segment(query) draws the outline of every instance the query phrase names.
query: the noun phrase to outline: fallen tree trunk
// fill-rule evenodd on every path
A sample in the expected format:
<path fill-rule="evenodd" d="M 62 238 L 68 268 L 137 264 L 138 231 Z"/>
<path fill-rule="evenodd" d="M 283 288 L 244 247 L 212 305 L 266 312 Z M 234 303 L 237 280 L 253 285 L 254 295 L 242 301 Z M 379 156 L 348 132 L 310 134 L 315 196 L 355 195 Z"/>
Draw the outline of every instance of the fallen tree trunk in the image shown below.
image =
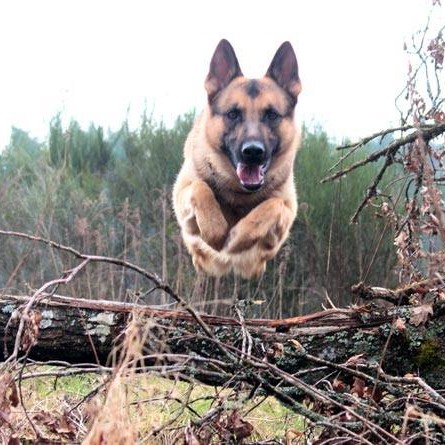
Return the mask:
<path fill-rule="evenodd" d="M 136 317 L 145 336 L 146 366 L 158 364 L 162 353 L 162 364 L 177 363 L 174 355 L 186 355 L 202 359 L 195 375 L 205 383 L 220 384 L 232 377 L 237 361 L 232 358 L 238 355 L 234 351 L 271 363 L 291 374 L 313 367 L 316 362 L 324 369 L 320 372 L 307 372 L 302 378 L 310 384 L 322 377 L 330 365 L 347 364 L 351 357 L 366 357 L 366 363 L 379 363 L 383 371 L 389 370 L 392 375 L 420 374 L 425 381 L 437 389 L 445 388 L 444 372 L 445 366 L 445 313 L 443 305 L 408 306 L 379 309 L 364 306 L 351 309 L 332 309 L 310 315 L 281 320 L 251 320 L 201 315 L 202 322 L 208 326 L 209 336 L 189 313 L 184 311 L 158 309 L 134 304 L 87 300 L 56 296 L 52 296 L 38 302 L 29 315 L 22 341 L 22 349 L 29 349 L 29 357 L 38 360 L 59 360 L 71 363 L 88 363 L 107 364 L 113 350 L 118 350 L 129 319 Z M 0 338 L 3 344 L 0 356 L 5 360 L 13 347 L 21 308 L 30 298 L 22 296 L 2 296 L 0 300 Z M 220 370 L 215 370 L 210 360 L 206 363 L 205 358 L 220 363 Z"/>

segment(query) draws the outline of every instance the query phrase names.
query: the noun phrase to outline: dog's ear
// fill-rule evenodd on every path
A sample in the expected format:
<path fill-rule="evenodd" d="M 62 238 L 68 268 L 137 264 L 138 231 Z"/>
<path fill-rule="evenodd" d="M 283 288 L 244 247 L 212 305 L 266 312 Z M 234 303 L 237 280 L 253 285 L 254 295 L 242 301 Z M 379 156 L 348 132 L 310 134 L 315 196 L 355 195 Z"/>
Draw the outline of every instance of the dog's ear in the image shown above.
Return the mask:
<path fill-rule="evenodd" d="M 271 78 L 282 88 L 289 93 L 296 103 L 297 97 L 301 90 L 301 84 L 298 71 L 298 65 L 295 53 L 290 42 L 286 41 L 279 47 L 265 75 Z"/>
<path fill-rule="evenodd" d="M 224 88 L 235 78 L 242 75 L 242 73 L 236 56 L 233 48 L 227 40 L 222 39 L 217 46 L 210 63 L 210 68 L 205 83 L 205 87 L 208 95 L 209 103 L 219 91 Z"/>

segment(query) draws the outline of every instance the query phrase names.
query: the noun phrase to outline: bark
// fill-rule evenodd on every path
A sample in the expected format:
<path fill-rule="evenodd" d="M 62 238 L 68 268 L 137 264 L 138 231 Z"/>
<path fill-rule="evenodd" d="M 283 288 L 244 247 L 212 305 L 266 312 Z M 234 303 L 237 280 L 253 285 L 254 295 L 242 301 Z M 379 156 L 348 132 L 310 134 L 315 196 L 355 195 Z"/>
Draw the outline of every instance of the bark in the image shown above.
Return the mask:
<path fill-rule="evenodd" d="M 163 364 L 176 363 L 175 356 L 187 354 L 193 363 L 199 357 L 220 362 L 218 370 L 209 362 L 202 361 L 194 368 L 188 368 L 183 372 L 190 373 L 194 370 L 194 376 L 205 383 L 220 384 L 240 371 L 234 361 L 230 359 L 231 350 L 246 350 L 249 344 L 253 356 L 274 365 L 292 374 L 318 365 L 344 364 L 353 356 L 364 354 L 368 363 L 381 363 L 383 370 L 399 376 L 410 374 L 419 375 L 437 390 L 445 387 L 444 375 L 445 363 L 445 313 L 443 304 L 385 308 L 360 307 L 349 309 L 332 309 L 310 315 L 281 320 L 249 320 L 201 315 L 202 321 L 207 325 L 212 337 L 208 336 L 190 313 L 183 311 L 158 309 L 134 304 L 87 300 L 53 296 L 36 304 L 29 318 L 34 320 L 34 329 L 31 320 L 23 334 L 22 347 L 35 343 L 29 350 L 29 358 L 41 360 L 60 360 L 72 363 L 108 363 L 112 352 L 118 350 L 129 319 L 135 316 L 140 320 L 141 332 L 145 330 L 145 351 L 149 358 L 144 365 L 160 364 L 152 357 L 159 352 L 170 353 L 163 356 Z M 0 357 L 6 359 L 13 348 L 21 306 L 29 301 L 29 297 L 3 296 L 0 300 L 0 338 L 3 342 Z M 327 372 L 309 372 L 300 378 L 312 384 Z"/>

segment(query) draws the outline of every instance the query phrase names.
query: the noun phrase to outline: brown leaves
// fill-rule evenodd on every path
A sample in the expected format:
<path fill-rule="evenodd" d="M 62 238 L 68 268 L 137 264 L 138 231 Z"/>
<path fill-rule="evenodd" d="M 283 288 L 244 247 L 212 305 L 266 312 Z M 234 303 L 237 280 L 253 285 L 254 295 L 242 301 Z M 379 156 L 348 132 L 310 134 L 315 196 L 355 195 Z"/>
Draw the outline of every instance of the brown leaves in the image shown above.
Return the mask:
<path fill-rule="evenodd" d="M 31 310 L 28 314 L 25 319 L 25 325 L 22 337 L 21 345 L 22 349 L 26 351 L 37 343 L 37 340 L 39 332 L 39 327 L 42 317 L 40 312 L 36 310 Z"/>
<path fill-rule="evenodd" d="M 442 33 L 439 33 L 436 37 L 431 40 L 427 47 L 428 54 L 434 63 L 436 71 L 443 68 L 444 57 L 445 53 L 445 42 Z"/>
<path fill-rule="evenodd" d="M 38 424 L 39 424 L 40 428 L 44 427 L 49 435 L 55 435 L 66 440 L 74 440 L 76 436 L 76 428 L 74 424 L 70 418 L 67 413 L 65 413 L 58 415 L 52 412 L 42 410 L 32 415 L 32 420 Z"/>
<path fill-rule="evenodd" d="M 365 396 L 365 392 L 367 388 L 364 380 L 360 378 L 354 376 L 353 380 L 353 384 L 351 388 L 351 394 L 357 397 L 362 398 Z"/>
<path fill-rule="evenodd" d="M 250 437 L 254 429 L 252 424 L 244 419 L 242 417 L 237 409 L 219 414 L 210 420 L 203 426 L 194 428 L 189 425 L 184 430 L 183 439 L 185 445 L 203 445 L 209 443 L 214 443 L 213 440 L 216 432 L 218 439 L 218 443 L 243 443 L 243 439 Z"/>
<path fill-rule="evenodd" d="M 45 426 L 49 434 L 54 434 L 65 439 L 69 439 L 73 440 L 75 437 L 76 429 L 74 424 L 66 412 L 60 415 L 55 415 L 54 413 L 42 410 L 43 411 L 38 412 L 33 415 L 33 420 L 41 426 Z"/>
<path fill-rule="evenodd" d="M 441 185 L 444 179 L 445 144 L 443 139 L 445 116 L 443 86 L 445 51 L 445 35 L 440 20 L 434 24 L 431 18 L 435 16 L 432 8 L 427 22 L 424 27 L 412 36 L 411 43 L 405 46 L 410 58 L 408 77 L 404 91 L 407 102 L 402 120 L 410 124 L 416 139 L 405 145 L 403 151 L 399 151 L 398 155 L 410 180 L 404 189 L 405 197 L 405 211 L 395 223 L 397 253 L 401 268 L 401 279 L 409 283 L 417 273 L 416 279 L 425 278 L 424 274 L 426 270 L 431 278 L 436 272 L 444 273 L 445 255 L 444 247 L 445 235 L 445 212 Z M 439 0 L 432 0 L 433 6 L 440 5 Z M 428 134 L 429 129 L 433 129 L 433 133 Z"/>
<path fill-rule="evenodd" d="M 411 208 L 409 220 L 404 227 L 401 229 L 399 234 L 394 238 L 394 244 L 397 248 L 396 253 L 400 268 L 401 268 L 401 277 L 412 277 L 416 271 L 415 261 L 421 256 L 421 249 L 418 240 L 413 235 L 416 231 L 415 229 L 417 217 L 412 216 L 418 211 L 414 201 L 409 204 Z"/>
<path fill-rule="evenodd" d="M 304 352 L 304 348 L 302 344 L 296 340 L 294 339 L 290 339 L 289 342 L 292 346 L 297 352 L 302 353 Z"/>
<path fill-rule="evenodd" d="M 17 385 L 12 374 L 6 372 L 0 375 L 0 443 L 4 443 L 10 445 L 21 444 L 20 439 L 24 438 L 20 432 L 19 437 L 16 429 L 17 416 L 23 417 L 23 407 L 18 408 L 20 411 L 12 409 L 19 407 L 20 401 L 19 393 Z M 29 413 L 29 420 L 36 426 L 40 435 L 40 439 L 46 443 L 53 443 L 55 438 L 60 439 L 56 442 L 65 441 L 72 443 L 76 437 L 77 432 L 77 428 L 73 421 L 67 412 L 60 413 L 41 410 Z"/>
<path fill-rule="evenodd" d="M 355 376 L 337 376 L 334 380 L 332 384 L 332 388 L 337 392 L 344 393 L 348 393 L 356 398 L 363 399 L 368 399 L 372 400 L 377 403 L 379 403 L 383 396 L 381 389 L 377 386 L 373 384 L 369 384 L 363 379 L 359 377 Z"/>
<path fill-rule="evenodd" d="M 16 383 L 13 380 L 9 385 L 10 392 L 9 399 L 11 406 L 16 407 L 18 406 L 20 400 Z"/>
<path fill-rule="evenodd" d="M 342 372 L 335 377 L 332 383 L 332 389 L 337 392 L 350 394 L 354 397 L 360 399 L 370 399 L 377 403 L 382 399 L 383 395 L 381 389 L 369 380 L 360 377 L 356 375 L 348 374 L 346 372 Z M 367 364 L 367 362 L 365 354 L 357 354 L 349 358 L 344 365 L 353 368 L 357 368 L 358 366 Z"/>
<path fill-rule="evenodd" d="M 227 433 L 229 433 L 229 437 L 227 439 L 233 438 L 238 441 L 250 436 L 253 430 L 253 425 L 243 419 L 239 414 L 238 410 L 235 410 L 227 416 L 219 425 L 224 436 L 227 436 Z"/>

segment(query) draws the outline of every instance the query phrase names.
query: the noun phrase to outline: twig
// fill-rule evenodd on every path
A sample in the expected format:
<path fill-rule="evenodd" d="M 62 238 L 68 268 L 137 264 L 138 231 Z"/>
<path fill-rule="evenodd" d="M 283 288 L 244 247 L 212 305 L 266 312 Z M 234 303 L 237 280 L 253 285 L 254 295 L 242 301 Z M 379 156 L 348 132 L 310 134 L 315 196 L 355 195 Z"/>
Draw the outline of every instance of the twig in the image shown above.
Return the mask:
<path fill-rule="evenodd" d="M 420 135 L 426 142 L 436 137 L 445 132 L 445 123 L 441 123 L 430 127 L 421 127 L 415 131 L 390 143 L 389 145 L 382 149 L 376 151 L 372 153 L 364 159 L 358 161 L 350 166 L 322 179 L 321 183 L 332 181 L 351 172 L 352 171 L 369 163 L 374 162 L 384 156 L 388 158 L 393 158 L 396 152 L 402 147 L 415 141 Z"/>
<path fill-rule="evenodd" d="M 364 208 L 368 204 L 370 200 L 377 196 L 378 192 L 377 193 L 377 188 L 379 184 L 382 179 L 384 174 L 389 166 L 394 162 L 393 155 L 388 152 L 384 164 L 379 171 L 370 187 L 368 187 L 365 198 L 362 201 L 351 218 L 351 223 L 356 223 L 359 215 Z"/>
<path fill-rule="evenodd" d="M 399 131 L 403 132 L 411 129 L 416 128 L 412 125 L 406 125 L 384 130 L 374 133 L 369 136 L 363 138 L 356 142 L 343 145 L 336 148 L 338 150 L 342 150 L 350 148 L 362 147 L 373 140 L 379 137 L 383 138 L 387 135 Z M 425 125 L 420 128 L 430 128 L 432 125 Z"/>
<path fill-rule="evenodd" d="M 445 397 L 441 396 L 436 390 L 429 385 L 420 377 L 412 376 L 414 377 L 408 377 L 404 376 L 404 377 L 393 376 L 386 374 L 380 367 L 379 371 L 379 375 L 387 381 L 390 382 L 397 383 L 412 384 L 416 385 L 420 387 L 436 402 L 442 405 L 442 409 L 445 409 Z"/>
<path fill-rule="evenodd" d="M 248 331 L 246 327 L 245 320 L 243 315 L 239 308 L 240 307 L 235 306 L 235 310 L 240 321 L 242 334 L 242 348 L 243 354 L 242 358 L 245 355 L 251 355 L 253 343 L 252 337 Z"/>

